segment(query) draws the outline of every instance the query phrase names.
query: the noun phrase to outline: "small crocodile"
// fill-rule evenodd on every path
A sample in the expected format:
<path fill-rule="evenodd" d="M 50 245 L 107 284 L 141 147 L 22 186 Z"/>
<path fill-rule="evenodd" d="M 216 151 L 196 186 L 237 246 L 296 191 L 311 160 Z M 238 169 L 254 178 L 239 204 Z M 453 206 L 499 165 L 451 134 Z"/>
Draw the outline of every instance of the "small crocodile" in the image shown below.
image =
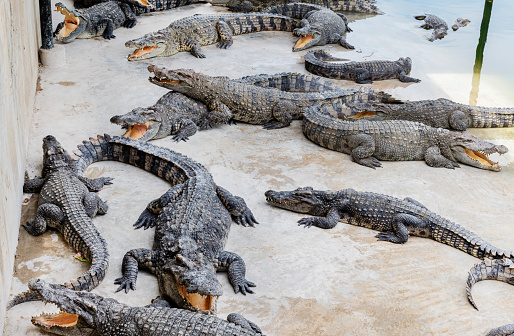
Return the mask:
<path fill-rule="evenodd" d="M 218 48 L 226 49 L 233 44 L 232 36 L 262 31 L 292 31 L 296 25 L 291 18 L 279 15 L 255 13 L 256 14 L 211 14 L 190 16 L 174 21 L 166 28 L 126 42 L 124 46 L 137 49 L 127 57 L 129 61 L 141 60 L 150 58 L 171 56 L 181 51 L 189 51 L 196 57 L 205 59 L 205 55 L 201 51 L 201 46 L 216 44 Z"/>
<path fill-rule="evenodd" d="M 37 295 L 38 299 L 46 303 L 52 303 L 58 306 L 62 312 L 55 314 L 42 314 L 31 319 L 32 323 L 43 331 L 59 335 L 80 336 L 93 335 L 116 336 L 122 335 L 129 336 L 137 336 L 142 335 L 151 336 L 174 335 L 205 336 L 257 336 L 262 335 L 260 328 L 252 322 L 237 314 L 229 314 L 226 320 L 196 312 L 168 307 L 158 302 L 142 307 L 131 307 L 111 298 L 105 298 L 96 294 L 78 291 L 70 291 L 61 286 L 47 283 L 39 279 L 30 280 L 29 286 Z"/>
<path fill-rule="evenodd" d="M 304 50 L 314 46 L 320 46 L 328 44 L 339 44 L 348 49 L 354 49 L 354 47 L 347 42 L 344 36 L 346 33 L 352 31 L 348 26 L 348 21 L 345 14 L 337 13 L 325 7 L 312 4 L 302 3 L 293 3 L 271 7 L 262 12 L 282 15 L 301 20 L 298 28 L 293 30 L 293 34 L 300 37 L 293 46 L 293 52 Z"/>
<path fill-rule="evenodd" d="M 27 232 L 35 236 L 43 234 L 49 228 L 56 229 L 63 234 L 65 240 L 86 259 L 91 262 L 90 269 L 78 278 L 65 284 L 66 288 L 77 290 L 93 290 L 103 279 L 108 267 L 109 254 L 107 250 L 107 244 L 90 219 L 98 214 L 105 214 L 108 209 L 107 204 L 96 194 L 90 191 L 99 191 L 106 185 L 111 184 L 111 178 L 105 177 L 90 179 L 76 173 L 73 162 L 70 156 L 53 136 L 49 135 L 43 139 L 43 166 L 42 177 L 37 177 L 26 181 L 22 190 L 27 193 L 39 193 L 39 203 L 34 220 L 23 225 Z M 18 295 L 9 302 L 8 309 L 20 303 L 37 299 L 31 290 Z"/>
<path fill-rule="evenodd" d="M 65 43 L 69 43 L 78 38 L 89 38 L 97 36 L 102 36 L 106 39 L 116 38 L 112 31 L 123 26 L 127 28 L 131 28 L 135 26 L 137 22 L 136 16 L 129 4 L 116 1 L 108 1 L 83 10 L 69 10 L 60 2 L 55 4 L 56 10 L 62 13 L 65 17 L 64 21 L 58 24 L 54 33 L 55 40 Z"/>
<path fill-rule="evenodd" d="M 355 62 L 355 61 L 343 63 L 330 63 L 326 61 L 347 61 L 344 59 L 334 57 L 323 50 L 319 49 L 308 52 L 305 56 L 305 67 L 307 71 L 317 75 L 334 79 L 340 79 L 353 80 L 360 84 L 372 83 L 373 80 L 378 80 L 397 79 L 403 82 L 419 82 L 421 80 L 408 76 L 411 70 L 412 62 L 410 58 L 400 58 L 395 61 L 386 61 L 382 60 Z"/>
<path fill-rule="evenodd" d="M 447 35 L 448 25 L 444 20 L 437 16 L 430 14 L 426 14 L 422 15 L 414 16 L 415 20 L 422 20 L 426 22 L 422 25 L 420 27 L 428 30 L 433 29 L 433 33 L 429 39 L 432 42 L 437 39 L 441 39 Z"/>
<path fill-rule="evenodd" d="M 302 118 L 304 109 L 320 103 L 331 103 L 334 111 L 334 116 L 344 115 L 346 108 L 345 103 L 352 102 L 365 102 L 371 100 L 391 99 L 389 95 L 375 92 L 366 88 L 356 89 L 337 90 L 318 92 L 289 92 L 245 83 L 238 80 L 232 80 L 227 77 L 213 77 L 198 73 L 190 69 L 184 69 L 170 70 L 150 65 L 147 70 L 154 73 L 154 77 L 150 77 L 150 81 L 155 84 L 184 94 L 194 99 L 204 102 L 210 110 L 222 120 L 223 116 L 227 124 L 231 119 L 248 123 L 264 125 L 264 129 L 275 129 L 289 126 L 292 120 Z"/>
<path fill-rule="evenodd" d="M 500 261 L 492 261 L 486 258 L 511 261 L 514 257 L 514 252 L 499 249 L 493 246 L 474 233 L 430 211 L 421 203 L 411 198 L 401 199 L 386 195 L 369 192 L 361 192 L 350 189 L 346 189 L 338 191 L 324 191 L 314 190 L 310 186 L 290 191 L 278 191 L 268 190 L 265 194 L 267 202 L 274 206 L 296 212 L 308 214 L 316 217 L 301 218 L 298 223 L 307 227 L 314 226 L 325 229 L 330 229 L 335 227 L 339 221 L 358 226 L 380 231 L 376 236 L 380 241 L 386 241 L 398 244 L 406 243 L 411 235 L 420 237 L 429 238 L 465 252 L 470 255 L 484 260 L 485 266 L 481 268 L 476 266 L 470 273 L 468 280 L 468 298 L 474 304 L 470 296 L 471 285 L 483 277 L 483 271 L 497 276 L 500 281 L 510 277 L 510 284 L 514 284 L 513 268 L 501 274 L 497 271 L 491 270 L 491 263 L 501 265 Z"/>
<path fill-rule="evenodd" d="M 253 226 L 257 223 L 252 213 L 242 198 L 233 195 L 223 188 L 215 184 L 209 172 L 201 165 L 185 156 L 171 150 L 128 138 L 104 135 L 84 142 L 75 154 L 79 156 L 75 165 L 77 172 L 82 172 L 85 167 L 94 162 L 109 160 L 124 162 L 144 169 L 170 182 L 172 186 L 165 194 L 148 205 L 134 225 L 137 228 L 155 227 L 154 245 L 152 249 L 134 249 L 126 253 L 123 259 L 123 276 L 115 281 L 119 286 L 117 291 L 135 289 L 139 266 L 157 275 L 161 295 L 175 303 L 178 307 L 196 311 L 214 312 L 216 308 L 216 300 L 223 293 L 221 285 L 216 277 L 215 271 L 227 271 L 229 279 L 236 293 L 254 293 L 250 288 L 256 286 L 245 278 L 246 267 L 242 258 L 233 252 L 223 251 L 232 221 L 245 226 Z"/>
<path fill-rule="evenodd" d="M 366 103 L 362 104 L 354 104 L 352 107 L 356 113 L 350 118 L 380 121 L 381 120 L 407 120 L 420 122 L 430 126 L 464 131 L 469 127 L 481 128 L 500 127 L 514 127 L 514 108 L 499 108 L 475 106 L 460 104 L 444 98 L 434 100 L 408 101 L 401 104 Z"/>
<path fill-rule="evenodd" d="M 491 161 L 487 156 L 493 153 L 505 154 L 508 150 L 504 145 L 495 145 L 480 139 L 470 133 L 453 131 L 440 128 L 434 128 L 421 123 L 402 120 L 370 121 L 364 120 L 346 121 L 327 116 L 324 107 L 315 106 L 304 111 L 304 117 L 303 132 L 308 139 L 321 146 L 351 155 L 352 160 L 359 164 L 372 168 L 381 167 L 379 160 L 398 161 L 423 160 L 431 167 L 442 167 L 453 169 L 460 166 L 457 162 L 486 170 L 500 171 L 501 167 L 496 163 Z"/>
<path fill-rule="evenodd" d="M 345 11 L 378 14 L 385 14 L 377 8 L 375 4 L 376 0 L 303 0 L 300 2 L 322 6 L 326 7 L 334 11 Z M 239 12 L 244 12 L 261 11 L 272 6 L 287 4 L 295 1 L 287 0 L 206 0 L 214 5 L 227 6 L 230 11 Z"/>
<path fill-rule="evenodd" d="M 452 30 L 455 31 L 456 31 L 461 28 L 466 26 L 471 22 L 469 19 L 457 18 L 455 22 L 452 26 Z"/>

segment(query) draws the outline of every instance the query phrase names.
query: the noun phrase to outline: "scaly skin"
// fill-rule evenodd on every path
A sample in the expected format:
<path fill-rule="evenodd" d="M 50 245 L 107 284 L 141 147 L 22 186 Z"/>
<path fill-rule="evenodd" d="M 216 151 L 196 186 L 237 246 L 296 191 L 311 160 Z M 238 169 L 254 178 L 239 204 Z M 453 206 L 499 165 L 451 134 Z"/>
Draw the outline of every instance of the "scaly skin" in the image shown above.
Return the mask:
<path fill-rule="evenodd" d="M 429 40 L 432 42 L 437 39 L 441 39 L 447 35 L 448 25 L 444 20 L 437 16 L 430 14 L 423 14 L 425 15 L 420 15 L 413 17 L 417 20 L 424 20 L 425 24 L 421 25 L 420 27 L 428 30 L 433 28 L 433 32 Z"/>
<path fill-rule="evenodd" d="M 348 49 L 355 49 L 345 39 L 345 34 L 352 31 L 348 26 L 348 21 L 345 14 L 337 13 L 325 7 L 312 4 L 302 3 L 294 3 L 290 4 L 282 5 L 271 7 L 262 12 L 282 15 L 301 20 L 298 28 L 294 29 L 293 34 L 300 37 L 292 48 L 293 52 L 304 50 L 316 46 L 320 46 L 328 44 L 339 44 Z"/>
<path fill-rule="evenodd" d="M 482 140 L 469 133 L 452 131 L 439 128 L 434 128 L 420 123 L 402 120 L 374 121 L 359 120 L 355 121 L 344 121 L 328 116 L 318 105 L 305 111 L 304 116 L 303 132 L 308 139 L 321 146 L 351 155 L 352 159 L 357 163 L 372 168 L 381 167 L 379 160 L 396 161 L 424 160 L 430 167 L 443 167 L 451 169 L 458 167 L 460 163 L 487 170 L 500 171 L 501 167 L 496 163 L 489 160 L 487 156 L 493 153 L 505 154 L 508 150 L 504 145 L 496 145 Z"/>
<path fill-rule="evenodd" d="M 324 79 L 318 76 L 307 75 L 299 73 L 295 73 L 287 72 L 289 73 L 267 74 L 245 76 L 236 80 L 242 83 L 254 85 L 261 87 L 278 89 L 282 91 L 293 92 L 316 92 L 337 90 L 341 90 L 341 88 L 333 84 L 333 82 Z M 390 96 L 381 92 L 382 98 L 388 101 L 396 101 Z"/>
<path fill-rule="evenodd" d="M 373 80 L 378 80 L 397 79 L 403 82 L 419 82 L 421 80 L 407 76 L 411 70 L 412 61 L 409 57 L 405 58 L 401 58 L 396 61 L 371 61 L 338 63 L 326 62 L 329 61 L 340 61 L 345 59 L 336 58 L 322 50 L 315 50 L 305 54 L 305 67 L 307 71 L 317 75 L 334 79 L 341 79 L 352 80 L 361 84 L 372 83 Z"/>
<path fill-rule="evenodd" d="M 141 60 L 150 58 L 171 56 L 181 51 L 189 51 L 196 57 L 205 59 L 205 55 L 201 52 L 201 46 L 216 44 L 218 48 L 226 49 L 233 44 L 233 35 L 238 35 L 261 31 L 293 31 L 294 23 L 290 18 L 278 15 L 258 13 L 254 14 L 222 14 L 196 15 L 187 17 L 174 21 L 166 28 L 126 42 L 124 46 L 138 49 L 128 56 L 129 61 Z"/>
<path fill-rule="evenodd" d="M 356 104 L 351 106 L 357 113 L 351 118 L 380 121 L 383 120 L 409 120 L 423 123 L 432 127 L 436 127 L 464 131 L 469 127 L 478 128 L 503 127 L 514 127 L 514 108 L 499 108 L 475 106 L 460 104 L 444 98 L 434 100 L 410 101 L 400 104 L 384 104 L 380 103 Z"/>
<path fill-rule="evenodd" d="M 65 43 L 71 42 L 77 38 L 89 38 L 97 36 L 102 36 L 106 39 L 116 38 L 112 31 L 120 27 L 132 28 L 136 25 L 137 21 L 136 17 L 129 4 L 116 1 L 108 1 L 83 10 L 69 10 L 60 2 L 55 4 L 58 11 L 65 15 L 64 21 L 58 24 L 54 34 L 55 40 Z"/>
<path fill-rule="evenodd" d="M 377 14 L 385 14 L 377 8 L 374 4 L 376 0 L 304 0 L 303 3 L 312 4 L 326 7 L 334 11 L 346 11 L 366 13 Z M 244 12 L 261 11 L 272 6 L 287 4 L 294 2 L 290 0 L 206 0 L 214 5 L 228 6 L 230 10 L 236 12 Z"/>
<path fill-rule="evenodd" d="M 237 314 L 230 314 L 226 320 L 200 313 L 180 309 L 170 308 L 158 302 L 144 307 L 133 307 L 123 304 L 112 298 L 107 298 L 91 293 L 70 291 L 63 287 L 58 285 L 49 284 L 39 279 L 33 279 L 28 286 L 37 294 L 38 300 L 55 304 L 61 309 L 61 314 L 43 314 L 36 317 L 32 317 L 31 322 L 43 331 L 55 334 L 71 336 L 101 335 L 108 336 L 136 336 L 143 335 L 150 336 L 173 335 L 208 336 L 257 336 L 262 334 L 260 328 L 252 322 Z"/>
<path fill-rule="evenodd" d="M 324 191 L 314 190 L 310 186 L 290 191 L 276 191 L 270 190 L 265 193 L 267 202 L 274 206 L 296 212 L 308 214 L 315 216 L 301 219 L 298 223 L 307 227 L 314 226 L 325 229 L 330 229 L 335 227 L 339 221 L 375 230 L 382 232 L 375 236 L 380 240 L 400 244 L 406 243 L 410 235 L 428 238 L 453 247 L 481 259 L 487 258 L 498 259 L 493 261 L 486 259 L 471 270 L 468 280 L 467 291 L 470 302 L 475 306 L 470 293 L 472 284 L 485 278 L 501 280 L 514 285 L 514 275 L 513 268 L 506 269 L 505 264 L 513 265 L 514 252 L 499 249 L 493 246 L 474 233 L 430 211 L 422 203 L 410 198 L 400 199 L 386 195 L 368 192 L 359 192 L 352 189 L 346 189 L 338 191 Z"/>
<path fill-rule="evenodd" d="M 209 172 L 201 165 L 185 156 L 166 148 L 154 146 L 148 143 L 121 137 L 111 138 L 107 135 L 96 140 L 85 141 L 76 154 L 80 156 L 75 165 L 77 172 L 82 172 L 85 167 L 93 162 L 108 160 L 112 160 L 128 163 L 146 170 L 170 182 L 172 187 L 158 199 L 150 202 L 134 225 L 137 229 L 155 227 L 154 245 L 152 249 L 135 249 L 126 253 L 123 260 L 123 276 L 114 282 L 120 285 L 117 291 L 135 289 L 138 269 L 143 267 L 157 276 L 161 295 L 174 302 L 181 308 L 198 311 L 214 312 L 217 298 L 223 293 L 221 285 L 216 277 L 215 271 L 227 271 L 231 283 L 236 293 L 253 293 L 250 287 L 256 286 L 244 277 L 246 270 L 244 262 L 238 255 L 224 250 L 232 220 L 244 226 L 254 226 L 257 222 L 241 197 L 234 196 L 221 187 L 215 184 Z"/>
<path fill-rule="evenodd" d="M 95 179 L 91 179 L 78 175 L 75 170 L 71 158 L 54 137 L 49 135 L 43 139 L 44 159 L 42 177 L 37 177 L 26 181 L 24 185 L 24 192 L 31 193 L 39 192 L 39 203 L 35 218 L 23 227 L 31 234 L 35 236 L 43 234 L 49 227 L 56 229 L 62 233 L 67 243 L 91 263 L 90 269 L 78 278 L 65 284 L 67 289 L 92 291 L 103 279 L 108 267 L 109 254 L 107 250 L 107 244 L 90 219 L 97 214 L 105 214 L 108 208 L 106 203 L 101 200 L 98 195 L 89 191 L 100 191 L 104 185 L 111 184 L 111 178 L 104 177 Z M 35 300 L 34 293 L 30 291 L 18 295 L 9 302 L 8 309 L 20 303 Z"/>
<path fill-rule="evenodd" d="M 121 2 L 127 3 L 133 5 L 133 9 L 137 16 L 138 15 L 143 13 L 147 13 L 159 11 L 163 11 L 178 7 L 184 6 L 202 2 L 197 0 L 164 0 L 166 1 L 158 0 L 118 0 Z M 85 8 L 90 7 L 97 4 L 106 2 L 112 0 L 74 0 L 74 8 Z"/>
<path fill-rule="evenodd" d="M 197 73 L 190 69 L 169 70 L 149 65 L 149 71 L 154 73 L 155 77 L 150 77 L 150 81 L 155 84 L 184 94 L 194 99 L 204 102 L 213 113 L 226 123 L 231 119 L 248 123 L 264 125 L 264 129 L 276 129 L 288 126 L 292 120 L 302 118 L 303 110 L 314 105 L 325 103 L 330 103 L 334 110 L 334 116 L 343 116 L 346 111 L 344 104 L 351 102 L 366 102 L 371 100 L 390 99 L 389 95 L 376 94 L 370 88 L 325 91 L 321 92 L 289 92 L 245 83 L 238 80 L 232 80 L 227 77 L 213 77 Z"/>

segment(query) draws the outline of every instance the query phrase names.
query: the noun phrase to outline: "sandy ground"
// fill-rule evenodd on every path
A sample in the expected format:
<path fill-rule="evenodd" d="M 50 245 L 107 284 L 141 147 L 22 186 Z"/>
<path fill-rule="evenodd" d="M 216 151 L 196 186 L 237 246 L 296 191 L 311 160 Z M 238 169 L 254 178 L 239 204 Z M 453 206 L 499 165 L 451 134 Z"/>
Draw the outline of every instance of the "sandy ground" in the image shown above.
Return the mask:
<path fill-rule="evenodd" d="M 234 294 L 225 274 L 218 275 L 225 291 L 218 304 L 219 316 L 223 318 L 230 312 L 240 313 L 256 323 L 269 335 L 482 335 L 492 327 L 514 322 L 513 308 L 514 288 L 504 283 L 489 281 L 478 283 L 473 292 L 480 311 L 474 310 L 467 301 L 464 288 L 468 270 L 478 260 L 462 252 L 429 239 L 412 238 L 404 245 L 377 242 L 374 231 L 341 223 L 331 230 L 300 228 L 295 223 L 303 216 L 266 205 L 264 194 L 267 189 L 288 190 L 309 185 L 322 190 L 354 189 L 417 199 L 433 211 L 469 229 L 499 248 L 512 249 L 513 226 L 514 158 L 511 153 L 496 159 L 505 167 L 499 174 L 466 166 L 453 170 L 431 168 L 423 162 L 383 162 L 383 168 L 374 170 L 353 163 L 349 156 L 318 147 L 302 136 L 300 120 L 287 128 L 268 132 L 252 125 L 222 126 L 198 133 L 186 143 L 174 143 L 170 137 L 152 142 L 180 152 L 205 165 L 219 185 L 244 198 L 260 223 L 256 228 L 233 226 L 225 249 L 242 255 L 247 265 L 247 278 L 257 284 L 254 295 Z M 196 59 L 188 53 L 140 62 L 128 62 L 125 41 L 164 27 L 174 20 L 188 15 L 225 11 L 208 5 L 196 5 L 140 17 L 136 28 L 115 30 L 116 39 L 109 41 L 98 38 L 65 44 L 67 64 L 57 69 L 42 68 L 40 85 L 29 147 L 27 171 L 30 178 L 40 174 L 42 162 L 41 142 L 44 135 L 53 134 L 69 151 L 87 137 L 105 133 L 121 135 L 121 128 L 108 122 L 111 116 L 125 113 L 136 107 L 151 105 L 167 91 L 148 82 L 147 63 L 176 68 L 193 68 L 199 72 L 236 78 L 251 74 L 293 71 L 304 72 L 302 57 L 305 52 L 291 53 L 294 37 L 285 32 L 268 32 L 236 37 L 231 49 L 221 51 L 214 46 L 203 47 L 207 59 Z M 328 52 L 353 59 L 393 59 L 410 56 L 415 64 L 411 76 L 423 79 L 420 84 L 404 84 L 392 79 L 372 85 L 403 99 L 431 99 L 444 97 L 468 104 L 473 58 L 458 59 L 461 52 L 473 53 L 478 38 L 476 34 L 480 19 L 472 19 L 473 25 L 461 35 L 451 32 L 445 40 L 431 43 L 425 38 L 430 34 L 416 27 L 420 24 L 410 17 L 361 15 L 351 26 L 354 31 L 346 39 L 357 47 L 353 52 L 334 45 L 324 47 Z M 167 183 L 139 169 L 119 163 L 106 162 L 93 165 L 86 172 L 89 177 L 106 176 L 115 177 L 114 183 L 98 193 L 110 206 L 109 213 L 92 220 L 108 243 L 111 255 L 109 272 L 95 292 L 134 306 L 147 304 L 158 292 L 155 276 L 140 272 L 136 292 L 114 294 L 113 280 L 120 276 L 123 254 L 132 248 L 151 248 L 154 230 L 134 231 L 131 226 L 148 202 L 160 196 L 170 187 Z M 38 277 L 59 283 L 79 276 L 89 265 L 73 258 L 74 253 L 57 233 L 51 232 L 33 238 L 21 228 L 11 294 L 25 290 L 29 279 Z M 56 309 L 34 302 L 20 305 L 8 312 L 4 335 L 41 335 L 40 331 L 30 323 L 30 316 Z M 479 104 L 490 106 L 514 106 L 513 98 L 496 89 L 504 84 L 501 77 L 482 75 Z M 514 148 L 514 129 L 471 131 L 488 140 Z M 32 219 L 37 203 L 37 195 L 26 194 L 21 222 Z M 343 82 L 337 85 L 353 87 L 355 83 Z M 382 10 L 391 12 L 391 5 L 384 4 Z M 63 17 L 55 14 L 54 25 Z M 463 42 L 467 49 L 454 47 Z"/>

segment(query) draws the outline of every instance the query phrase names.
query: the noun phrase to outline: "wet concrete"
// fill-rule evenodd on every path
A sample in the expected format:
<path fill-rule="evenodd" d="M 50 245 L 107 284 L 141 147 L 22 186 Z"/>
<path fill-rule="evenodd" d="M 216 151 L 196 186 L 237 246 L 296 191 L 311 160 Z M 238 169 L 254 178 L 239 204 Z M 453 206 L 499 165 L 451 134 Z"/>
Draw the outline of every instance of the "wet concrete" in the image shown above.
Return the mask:
<path fill-rule="evenodd" d="M 175 144 L 170 137 L 153 142 L 185 154 L 205 165 L 219 185 L 244 198 L 260 223 L 256 228 L 232 227 L 226 249 L 242 256 L 248 265 L 247 278 L 257 284 L 254 295 L 234 294 L 225 274 L 218 274 L 225 293 L 218 302 L 219 317 L 235 311 L 256 322 L 269 335 L 482 335 L 491 327 L 514 322 L 512 304 L 514 288 L 501 282 L 485 281 L 476 285 L 473 292 L 480 311 L 474 310 L 467 301 L 464 289 L 467 273 L 477 259 L 455 249 L 428 239 L 412 238 L 404 245 L 377 242 L 374 231 L 341 223 L 331 230 L 299 228 L 295 223 L 304 216 L 267 206 L 263 194 L 268 189 L 284 190 L 309 185 L 321 190 L 351 188 L 416 199 L 438 214 L 462 225 L 500 248 L 513 249 L 514 227 L 512 223 L 514 184 L 514 157 L 512 153 L 496 158 L 505 167 L 499 174 L 464 166 L 457 170 L 434 169 L 421 162 L 383 162 L 383 168 L 373 170 L 353 163 L 349 156 L 316 146 L 301 135 L 301 121 L 294 121 L 291 127 L 270 132 L 253 125 L 220 126 L 197 134 L 186 143 Z M 204 4 L 140 17 L 136 28 L 115 30 L 116 39 L 108 42 L 100 38 L 76 41 L 66 46 L 67 64 L 59 69 L 43 69 L 28 154 L 28 171 L 31 178 L 41 172 L 41 141 L 46 134 L 53 134 L 69 151 L 87 137 L 103 133 L 122 134 L 121 128 L 108 122 L 111 116 L 125 113 L 136 107 L 151 105 L 167 91 L 148 82 L 147 64 L 192 68 L 199 72 L 236 78 L 251 74 L 290 71 L 304 72 L 302 53 L 291 53 L 294 37 L 284 32 L 266 32 L 236 37 L 231 49 L 221 51 L 214 46 L 203 47 L 207 59 L 196 59 L 188 53 L 136 63 L 125 60 L 130 50 L 122 45 L 125 41 L 166 26 L 173 20 L 197 13 L 224 11 Z M 435 14 L 438 7 L 427 8 L 411 4 L 403 11 L 389 3 L 380 3 L 384 16 L 352 15 L 352 32 L 346 39 L 358 49 L 350 52 L 333 45 L 323 48 L 336 55 L 354 59 L 394 59 L 411 56 L 414 66 L 411 76 L 423 79 L 420 84 L 406 84 L 391 80 L 372 84 L 402 99 L 430 99 L 445 97 L 467 104 L 470 94 L 474 51 L 478 37 L 480 2 L 467 13 L 454 7 L 443 9 L 449 23 L 459 16 L 471 19 L 473 23 L 432 44 L 411 15 L 430 10 Z M 111 256 L 109 272 L 95 292 L 132 305 L 145 305 L 158 294 L 155 276 L 140 272 L 136 292 L 114 294 L 113 280 L 121 275 L 121 261 L 126 250 L 152 246 L 153 230 L 134 232 L 131 226 L 148 202 L 160 196 L 169 188 L 167 183 L 139 169 L 119 163 L 107 162 L 93 165 L 85 172 L 89 177 L 112 176 L 115 182 L 98 193 L 110 206 L 108 214 L 92 219 L 108 243 Z M 89 265 L 73 258 L 74 253 L 55 232 L 33 237 L 21 229 L 11 294 L 25 290 L 28 279 L 38 277 L 60 283 L 79 276 Z M 503 90 L 512 86 L 512 78 L 492 71 L 484 64 L 477 103 L 488 106 L 514 106 L 514 98 Z M 4 335 L 41 335 L 30 323 L 30 316 L 56 309 L 36 302 L 20 305 L 8 312 Z M 471 133 L 514 149 L 514 129 L 473 129 Z M 513 45 L 500 30 L 499 37 L 492 28 L 486 49 L 495 50 L 498 44 Z M 23 222 L 32 216 L 35 208 L 35 197 L 27 194 L 28 202 L 23 204 Z M 503 61 L 507 70 L 510 65 L 503 55 L 489 55 L 499 67 Z M 354 83 L 340 81 L 339 86 L 354 87 Z M 63 19 L 54 13 L 54 23 Z"/>

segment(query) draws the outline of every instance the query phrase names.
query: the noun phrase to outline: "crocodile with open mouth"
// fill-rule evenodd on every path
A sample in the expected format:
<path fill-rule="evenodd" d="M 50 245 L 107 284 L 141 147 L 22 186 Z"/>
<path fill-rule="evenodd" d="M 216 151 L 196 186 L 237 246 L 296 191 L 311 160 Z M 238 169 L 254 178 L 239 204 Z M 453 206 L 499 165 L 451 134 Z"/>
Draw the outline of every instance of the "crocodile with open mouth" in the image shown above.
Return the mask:
<path fill-rule="evenodd" d="M 46 303 L 53 303 L 59 307 L 61 313 L 53 314 L 43 314 L 31 318 L 31 322 L 43 331 L 59 335 L 76 336 L 102 335 L 107 336 L 138 336 L 142 335 L 151 336 L 174 335 L 205 336 L 257 336 L 262 335 L 260 328 L 255 324 L 238 314 L 229 314 L 225 320 L 197 312 L 167 307 L 159 304 L 159 302 L 142 307 L 131 307 L 111 298 L 106 298 L 93 293 L 77 291 L 71 291 L 61 286 L 47 283 L 40 279 L 32 279 L 29 284 L 30 289 L 36 293 L 38 299 Z"/>
<path fill-rule="evenodd" d="M 102 36 L 106 39 L 116 38 L 112 31 L 120 27 L 133 28 L 137 22 L 136 16 L 129 4 L 116 1 L 109 1 L 81 10 L 70 10 L 64 6 L 61 2 L 55 4 L 56 10 L 62 13 L 65 17 L 64 21 L 58 24 L 54 33 L 55 40 L 65 43 L 69 43 L 78 38 L 91 38 L 97 36 Z"/>
<path fill-rule="evenodd" d="M 475 106 L 460 104 L 444 98 L 440 98 L 435 100 L 407 101 L 403 103 L 394 105 L 390 104 L 374 103 L 354 104 L 351 106 L 355 113 L 351 117 L 352 119 L 379 120 L 407 120 L 419 122 L 435 127 L 464 131 L 469 127 L 478 128 L 509 127 L 514 127 L 514 108 L 500 108 Z"/>
<path fill-rule="evenodd" d="M 500 171 L 501 167 L 497 163 L 490 160 L 488 156 L 494 153 L 505 154 L 508 150 L 504 145 L 496 145 L 478 138 L 467 132 L 452 131 L 440 128 L 434 128 L 421 123 L 402 120 L 373 121 L 361 120 L 352 121 L 336 119 L 328 115 L 330 111 L 325 111 L 329 106 L 315 106 L 304 111 L 304 118 L 303 131 L 306 137 L 320 146 L 351 155 L 352 160 L 357 163 L 374 169 L 381 166 L 380 160 L 399 161 L 424 160 L 430 167 L 443 167 L 451 169 L 458 167 L 460 163 L 486 170 Z"/>
<path fill-rule="evenodd" d="M 193 56 L 200 58 L 206 58 L 200 47 L 216 43 L 218 48 L 227 49 L 233 44 L 232 36 L 262 31 L 292 31 L 295 27 L 295 23 L 291 18 L 283 16 L 263 13 L 253 14 L 203 14 L 186 17 L 173 22 L 166 28 L 160 30 L 126 42 L 125 47 L 137 49 L 127 57 L 129 61 L 141 60 L 150 58 L 171 56 L 181 51 L 190 51 Z"/>
<path fill-rule="evenodd" d="M 117 291 L 135 289 L 138 271 L 138 267 L 146 269 L 157 276 L 161 295 L 181 308 L 210 313 L 215 311 L 217 298 L 223 294 L 222 287 L 216 277 L 216 271 L 227 271 L 229 279 L 236 293 L 253 293 L 250 287 L 256 286 L 245 278 L 246 267 L 242 258 L 233 252 L 223 251 L 233 221 L 244 226 L 253 226 L 257 223 L 251 211 L 241 197 L 234 196 L 223 188 L 215 184 L 211 175 L 202 165 L 172 150 L 124 137 L 112 137 L 105 135 L 84 142 L 75 154 L 79 156 L 74 167 L 79 174 L 85 167 L 94 162 L 109 160 L 124 162 L 144 169 L 170 182 L 173 186 L 158 199 L 150 202 L 134 225 L 137 228 L 155 227 L 154 245 L 152 249 L 139 248 L 127 252 L 123 259 L 123 276 L 114 282 L 120 285 Z"/>
<path fill-rule="evenodd" d="M 354 49 L 354 47 L 348 43 L 344 37 L 346 33 L 352 31 L 348 26 L 348 21 L 345 14 L 337 13 L 325 7 L 312 4 L 302 3 L 292 3 L 290 4 L 280 5 L 269 8 L 262 12 L 282 15 L 301 20 L 298 28 L 293 29 L 293 34 L 300 37 L 294 45 L 292 50 L 295 52 L 307 49 L 314 46 L 320 46 L 328 44 L 339 44 L 348 49 Z"/>

